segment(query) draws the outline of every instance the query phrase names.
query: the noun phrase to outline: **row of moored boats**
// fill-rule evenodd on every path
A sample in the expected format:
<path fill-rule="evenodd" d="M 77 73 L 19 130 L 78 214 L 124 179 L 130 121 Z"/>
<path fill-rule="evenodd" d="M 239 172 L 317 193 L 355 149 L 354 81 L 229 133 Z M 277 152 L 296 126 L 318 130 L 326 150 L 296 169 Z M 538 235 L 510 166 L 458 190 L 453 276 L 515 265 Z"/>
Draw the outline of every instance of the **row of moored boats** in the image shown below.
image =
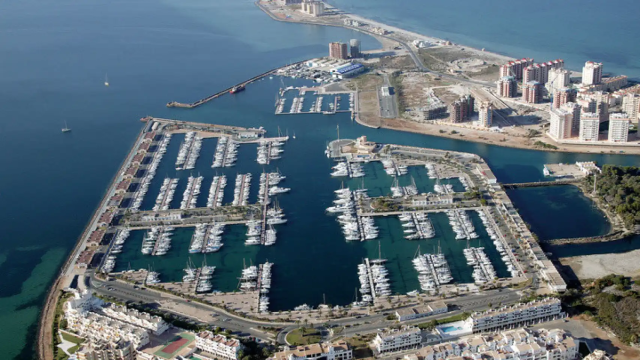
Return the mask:
<path fill-rule="evenodd" d="M 132 199 L 130 207 L 131 210 L 135 211 L 139 210 L 145 196 L 154 177 L 162 159 L 167 150 L 167 147 L 171 138 L 171 134 L 165 134 L 160 141 L 151 161 L 147 166 L 145 171 L 145 175 L 141 180 L 139 186 Z"/>
<path fill-rule="evenodd" d="M 393 176 L 397 176 L 406 175 L 408 172 L 408 166 L 404 165 L 399 165 L 392 159 L 382 159 L 381 161 L 385 171 L 388 175 Z"/>
<path fill-rule="evenodd" d="M 412 260 L 414 267 L 418 273 L 418 278 L 420 285 L 422 291 L 427 292 L 433 295 L 439 292 L 440 286 L 449 283 L 453 280 L 449 266 L 443 253 L 434 254 L 420 254 Z"/>
<path fill-rule="evenodd" d="M 176 170 L 194 169 L 196 161 L 200 154 L 200 151 L 202 147 L 202 138 L 197 135 L 196 132 L 187 132 L 183 141 L 180 147 L 176 161 Z"/>
<path fill-rule="evenodd" d="M 173 200 L 174 196 L 179 180 L 178 178 L 165 178 L 161 186 L 153 208 L 154 211 L 164 210 L 168 210 L 170 206 L 171 201 Z"/>
<path fill-rule="evenodd" d="M 348 176 L 352 178 L 356 178 L 363 177 L 366 175 L 363 168 L 361 164 L 356 162 L 352 162 L 342 161 L 332 167 L 333 171 L 330 175 L 334 177 L 339 177 Z"/>
<path fill-rule="evenodd" d="M 171 247 L 171 236 L 172 238 L 174 227 L 169 227 L 155 226 L 150 229 L 145 235 L 143 239 L 141 253 L 147 255 L 151 255 L 158 256 L 165 255 Z"/>
<path fill-rule="evenodd" d="M 260 293 L 258 310 L 262 313 L 268 312 L 269 300 L 268 294 L 270 290 L 272 273 L 271 269 L 274 263 L 269 263 L 268 261 L 261 265 L 260 266 L 259 285 L 260 289 Z"/>
<path fill-rule="evenodd" d="M 497 278 L 497 274 L 489 258 L 484 251 L 484 247 L 478 247 L 476 248 L 470 247 L 463 250 L 463 252 L 468 264 L 474 268 L 472 274 L 475 284 L 481 285 L 491 281 Z"/>
<path fill-rule="evenodd" d="M 456 234 L 456 239 L 468 239 L 466 240 L 474 239 L 479 237 L 475 230 L 470 218 L 465 210 L 452 209 L 446 211 L 450 223 L 453 229 Z"/>
<path fill-rule="evenodd" d="M 411 180 L 411 184 L 404 186 L 400 186 L 397 177 L 394 181 L 390 189 L 391 191 L 392 197 L 397 198 L 407 196 L 411 196 L 418 195 L 418 190 L 415 181 L 412 176 Z"/>
<path fill-rule="evenodd" d="M 248 204 L 250 185 L 252 175 L 249 173 L 246 174 L 239 174 L 236 176 L 234 194 L 234 198 L 232 204 L 234 206 L 245 206 Z"/>
<path fill-rule="evenodd" d="M 435 231 L 432 223 L 425 212 L 418 212 L 416 213 L 404 213 L 398 216 L 402 224 L 404 237 L 409 240 L 423 239 L 427 239 L 435 237 Z"/>
<path fill-rule="evenodd" d="M 218 139 L 218 142 L 216 148 L 212 165 L 212 168 L 230 167 L 234 166 L 237 159 L 237 150 L 239 145 L 234 141 L 225 136 L 223 136 Z"/>
<path fill-rule="evenodd" d="M 272 160 L 276 160 L 281 158 L 281 154 L 285 151 L 280 147 L 284 145 L 284 142 L 278 141 L 261 141 L 258 146 L 257 151 L 257 162 L 262 165 L 268 164 Z"/>
<path fill-rule="evenodd" d="M 187 185 L 183 193 L 183 198 L 180 205 L 180 209 L 192 209 L 196 207 L 197 203 L 198 196 L 200 193 L 202 182 L 204 178 L 201 176 L 196 177 L 190 176 L 188 179 Z"/>
<path fill-rule="evenodd" d="M 189 250 L 189 253 L 210 253 L 219 251 L 223 245 L 222 236 L 225 226 L 224 224 L 217 224 L 200 224 L 196 225 L 192 238 Z"/>
<path fill-rule="evenodd" d="M 504 244 L 501 240 L 497 232 L 497 231 L 489 221 L 486 214 L 481 210 L 476 210 L 480 218 L 485 226 L 487 232 L 490 238 L 492 239 L 497 251 L 500 253 L 502 260 L 505 264 L 512 277 L 516 277 L 518 274 L 517 266 L 509 255 L 510 250 L 506 248 Z"/>
<path fill-rule="evenodd" d="M 211 184 L 207 200 L 207 207 L 215 207 L 222 206 L 223 199 L 224 195 L 224 190 L 227 183 L 227 179 L 225 175 L 219 176 L 214 176 Z"/>

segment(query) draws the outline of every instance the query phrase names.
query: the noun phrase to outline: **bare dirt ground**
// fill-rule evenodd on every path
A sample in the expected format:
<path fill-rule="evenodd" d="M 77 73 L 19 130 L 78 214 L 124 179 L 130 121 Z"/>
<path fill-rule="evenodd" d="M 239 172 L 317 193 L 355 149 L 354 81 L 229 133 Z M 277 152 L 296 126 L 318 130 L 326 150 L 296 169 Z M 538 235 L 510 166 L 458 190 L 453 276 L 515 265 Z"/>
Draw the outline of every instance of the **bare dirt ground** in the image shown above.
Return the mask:
<path fill-rule="evenodd" d="M 366 74 L 350 81 L 347 86 L 352 89 L 358 89 L 358 98 L 359 116 L 367 119 L 367 125 L 369 126 L 378 127 L 382 119 L 379 111 L 378 90 L 383 84 L 383 77 L 375 74 Z"/>
<path fill-rule="evenodd" d="M 507 59 L 497 55 L 459 46 L 439 46 L 426 49 L 420 49 L 418 53 L 426 67 L 436 71 L 453 73 L 458 74 L 462 77 L 470 79 L 488 81 L 497 80 L 499 73 L 499 65 L 503 63 Z"/>
<path fill-rule="evenodd" d="M 640 250 L 636 250 L 625 253 L 619 254 L 604 254 L 580 256 L 560 259 L 562 264 L 570 267 L 579 279 L 591 279 L 600 278 L 610 274 L 615 274 L 633 277 L 640 276 L 640 264 L 637 260 L 640 256 Z"/>

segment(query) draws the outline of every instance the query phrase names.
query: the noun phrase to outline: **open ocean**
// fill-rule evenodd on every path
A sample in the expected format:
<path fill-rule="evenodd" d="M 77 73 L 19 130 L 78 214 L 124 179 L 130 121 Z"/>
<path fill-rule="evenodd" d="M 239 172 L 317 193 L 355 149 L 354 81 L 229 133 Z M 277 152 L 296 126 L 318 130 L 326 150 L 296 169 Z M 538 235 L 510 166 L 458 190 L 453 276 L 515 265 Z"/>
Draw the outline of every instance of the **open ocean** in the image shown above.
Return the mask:
<path fill-rule="evenodd" d="M 365 128 L 351 122 L 347 116 L 273 116 L 273 102 L 280 81 L 267 79 L 252 85 L 236 97 L 226 96 L 195 110 L 166 109 L 166 101 L 193 101 L 285 63 L 326 55 L 328 42 L 360 37 L 366 50 L 379 46 L 374 39 L 342 29 L 280 23 L 271 20 L 250 1 L 217 0 L 155 1 L 56 1 L 0 1 L 0 169 L 0 334 L 12 334 L 12 340 L 0 342 L 0 351 L 6 359 L 33 359 L 38 315 L 47 290 L 141 128 L 139 118 L 145 115 L 244 126 L 265 126 L 272 135 L 280 128 L 296 133 L 297 139 L 287 143 L 281 163 L 274 162 L 288 177 L 283 186 L 292 187 L 292 193 L 279 196 L 291 223 L 278 229 L 278 243 L 270 249 L 246 249 L 226 237 L 220 260 L 220 287 L 227 290 L 241 259 L 276 262 L 272 306 L 283 309 L 303 302 L 318 304 L 323 293 L 336 305 L 352 301 L 356 264 L 363 256 L 377 257 L 378 241 L 347 245 L 334 222 L 321 211 L 332 201 L 321 196 L 338 187 L 341 181 L 327 178 L 329 164 L 322 154 L 326 142 L 333 139 L 339 123 L 342 137 L 370 136 L 371 140 L 477 153 L 486 159 L 502 182 L 541 180 L 542 164 L 592 159 L 601 163 L 638 164 L 638 156 L 564 154 L 512 149 L 427 136 Z M 539 59 L 564 58 L 573 69 L 586 60 L 605 61 L 605 70 L 640 78 L 638 48 L 627 45 L 640 26 L 632 17 L 640 10 L 637 2 L 617 0 L 605 6 L 574 1 L 541 3 L 516 5 L 502 0 L 490 3 L 501 11 L 489 10 L 485 3 L 462 1 L 424 3 L 417 1 L 395 2 L 343 0 L 331 2 L 344 9 L 412 30 L 514 56 L 529 56 Z M 534 231 L 543 231 L 546 237 L 586 236 L 605 232 L 608 226 L 582 196 L 569 190 L 540 194 L 526 190 L 513 198 Z M 380 220 L 382 256 L 394 257 L 391 271 L 397 293 L 417 287 L 405 262 L 416 246 L 400 238 L 393 218 Z M 254 148 L 242 148 L 238 166 L 258 176 Z M 366 186 L 383 192 L 389 179 L 380 169 L 370 168 Z M 186 233 L 175 238 L 175 257 L 165 265 L 179 270 L 183 264 Z M 546 220 L 559 216 L 568 223 L 589 219 L 590 227 L 545 228 Z M 441 222 L 443 251 L 457 252 L 460 245 L 448 239 L 446 220 L 435 219 L 436 231 Z M 197 166 L 210 171 L 211 144 L 206 144 Z M 549 210 L 547 203 L 538 201 L 542 195 L 564 203 Z M 463 282 L 468 275 L 461 264 L 453 275 Z M 623 242 L 617 252 L 639 247 L 637 243 Z M 428 190 L 430 184 L 415 173 L 418 186 Z M 133 235 L 126 246 L 132 246 L 131 256 L 139 254 Z M 520 23 L 545 24 L 534 31 Z M 73 131 L 67 135 L 60 132 L 65 121 Z M 234 179 L 230 177 L 225 202 L 229 200 Z M 163 163 L 170 166 L 175 157 L 167 153 Z M 563 256 L 586 251 L 564 249 Z M 229 229 L 230 238 L 243 229 Z M 110 88 L 102 85 L 108 73 Z M 317 286 L 301 286 L 309 280 Z M 292 284 L 286 289 L 277 284 Z"/>

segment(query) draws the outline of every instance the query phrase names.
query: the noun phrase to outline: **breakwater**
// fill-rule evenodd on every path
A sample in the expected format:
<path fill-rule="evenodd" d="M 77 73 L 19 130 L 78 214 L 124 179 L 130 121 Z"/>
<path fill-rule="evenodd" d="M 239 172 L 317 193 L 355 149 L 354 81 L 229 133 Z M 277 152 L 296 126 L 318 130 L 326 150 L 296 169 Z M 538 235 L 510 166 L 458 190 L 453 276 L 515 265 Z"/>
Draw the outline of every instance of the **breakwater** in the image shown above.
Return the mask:
<path fill-rule="evenodd" d="M 166 105 L 168 107 L 189 108 L 194 108 L 206 103 L 223 95 L 231 92 L 235 88 L 244 88 L 249 84 L 253 82 L 257 81 L 267 76 L 275 74 L 279 70 L 283 68 L 291 66 L 300 64 L 305 62 L 308 60 L 303 60 L 280 67 L 270 70 L 258 75 L 251 78 L 247 80 L 204 98 L 191 103 L 183 103 L 175 101 L 168 102 Z"/>

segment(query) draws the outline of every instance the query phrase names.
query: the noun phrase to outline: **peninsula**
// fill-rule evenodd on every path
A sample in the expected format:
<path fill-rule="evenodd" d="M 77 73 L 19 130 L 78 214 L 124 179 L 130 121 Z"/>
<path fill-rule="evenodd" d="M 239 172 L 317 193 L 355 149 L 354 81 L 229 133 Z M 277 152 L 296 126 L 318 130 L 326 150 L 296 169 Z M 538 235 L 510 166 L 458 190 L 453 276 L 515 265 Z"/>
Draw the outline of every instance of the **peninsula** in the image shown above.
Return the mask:
<path fill-rule="evenodd" d="M 357 57 L 339 54 L 336 59 L 362 64 L 368 69 L 365 73 L 340 82 L 346 87 L 357 93 L 359 107 L 354 119 L 363 125 L 425 134 L 509 147 L 568 152 L 640 154 L 640 139 L 637 134 L 640 105 L 640 87 L 629 84 L 626 76 L 603 77 L 602 64 L 587 61 L 581 73 L 564 69 L 564 62 L 560 59 L 536 64 L 532 58 L 516 59 L 481 49 L 476 49 L 401 29 L 345 12 L 320 1 L 274 1 L 257 1 L 256 5 L 274 20 L 293 23 L 343 27 L 373 36 L 383 45 L 382 49 L 358 52 Z M 384 95 L 385 88 L 391 89 L 390 95 Z M 319 60 L 303 66 L 315 66 Z"/>

